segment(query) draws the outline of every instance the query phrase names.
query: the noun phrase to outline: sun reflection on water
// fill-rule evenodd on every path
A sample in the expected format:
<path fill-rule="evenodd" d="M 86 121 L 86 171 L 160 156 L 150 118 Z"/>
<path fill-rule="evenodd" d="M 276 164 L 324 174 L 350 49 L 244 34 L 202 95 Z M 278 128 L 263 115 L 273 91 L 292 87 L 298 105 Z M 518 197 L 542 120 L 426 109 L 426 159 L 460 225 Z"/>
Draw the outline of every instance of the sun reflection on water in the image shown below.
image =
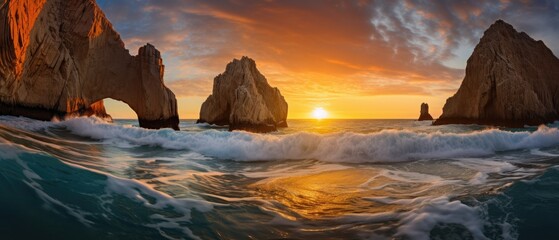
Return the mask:
<path fill-rule="evenodd" d="M 251 186 L 264 198 L 277 201 L 284 205 L 304 218 L 313 219 L 338 217 L 351 214 L 393 212 L 406 209 L 407 205 L 383 203 L 369 200 L 386 196 L 399 196 L 403 198 L 413 198 L 418 197 L 410 194 L 410 188 L 412 193 L 418 190 L 427 190 L 431 184 L 425 183 L 398 182 L 380 175 L 380 171 L 375 169 L 348 169 L 342 170 L 328 171 L 300 176 L 294 176 L 264 180 Z"/>

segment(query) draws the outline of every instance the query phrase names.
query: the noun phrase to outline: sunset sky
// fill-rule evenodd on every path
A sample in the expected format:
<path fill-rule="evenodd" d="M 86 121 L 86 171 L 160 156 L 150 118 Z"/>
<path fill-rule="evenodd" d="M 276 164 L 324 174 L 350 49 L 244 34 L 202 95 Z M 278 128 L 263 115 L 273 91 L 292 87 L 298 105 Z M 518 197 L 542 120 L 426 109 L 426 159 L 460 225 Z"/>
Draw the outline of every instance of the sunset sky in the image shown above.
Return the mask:
<path fill-rule="evenodd" d="M 271 85 L 279 88 L 289 104 L 289 118 L 311 118 L 313 109 L 321 107 L 329 112 L 330 118 L 418 118 L 421 102 L 429 102 L 431 114 L 438 117 L 447 98 L 454 94 L 463 78 L 466 61 L 486 28 L 500 18 L 512 24 L 517 30 L 526 32 L 534 38 L 543 40 L 555 54 L 559 53 L 559 1 L 423 1 L 419 0 L 383 1 L 345 1 L 257 0 L 251 1 L 237 0 L 223 1 L 203 0 L 199 1 L 177 0 L 97 0 L 98 3 L 121 36 L 131 53 L 136 54 L 138 48 L 148 42 L 156 46 L 162 53 L 166 67 L 165 84 L 176 94 L 181 118 L 197 118 L 201 104 L 211 92 L 213 78 L 224 71 L 226 65 L 234 58 L 248 56 L 254 59 L 260 72 L 265 75 Z M 106 101 L 107 110 L 114 118 L 136 118 L 135 114 L 122 102 Z"/>

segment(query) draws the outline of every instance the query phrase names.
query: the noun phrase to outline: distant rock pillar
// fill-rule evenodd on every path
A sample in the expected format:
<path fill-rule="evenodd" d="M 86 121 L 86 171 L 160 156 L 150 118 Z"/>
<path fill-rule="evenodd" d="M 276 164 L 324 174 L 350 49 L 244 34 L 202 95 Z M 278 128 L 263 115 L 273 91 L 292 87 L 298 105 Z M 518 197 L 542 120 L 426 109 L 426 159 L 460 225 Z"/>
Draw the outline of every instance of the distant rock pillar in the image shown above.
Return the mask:
<path fill-rule="evenodd" d="M 433 120 L 432 116 L 429 113 L 429 107 L 427 103 L 422 103 L 421 106 L 420 112 L 420 116 L 418 120 L 418 121 Z"/>

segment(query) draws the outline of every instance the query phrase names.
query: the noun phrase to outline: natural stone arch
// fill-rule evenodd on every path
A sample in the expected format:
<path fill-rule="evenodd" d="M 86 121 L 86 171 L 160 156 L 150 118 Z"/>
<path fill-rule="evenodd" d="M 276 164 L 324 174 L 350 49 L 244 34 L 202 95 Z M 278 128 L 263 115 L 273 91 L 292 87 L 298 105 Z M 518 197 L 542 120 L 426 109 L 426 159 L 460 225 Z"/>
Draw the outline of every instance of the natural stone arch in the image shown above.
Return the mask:
<path fill-rule="evenodd" d="M 111 98 L 126 103 L 137 114 L 140 126 L 147 128 L 153 128 L 170 127 L 178 130 L 178 119 L 176 98 L 172 91 L 167 88 L 163 83 L 163 76 L 164 68 L 160 54 L 152 45 L 148 44 L 139 49 L 138 55 L 134 57 L 125 58 L 117 63 L 95 73 L 87 78 L 96 80 L 89 82 L 99 84 L 96 86 L 91 85 L 84 89 L 93 89 L 90 93 L 92 104 L 107 98 Z M 121 70 L 126 68 L 126 72 Z"/>
<path fill-rule="evenodd" d="M 112 121 L 115 119 L 127 119 L 125 120 L 137 119 L 137 114 L 135 110 L 127 103 L 123 101 L 111 98 L 106 98 L 94 103 L 88 108 L 84 111 L 75 115 L 82 116 L 95 116 L 103 119 L 106 121 Z"/>
<path fill-rule="evenodd" d="M 160 54 L 152 45 L 148 44 L 140 48 L 137 56 L 131 56 L 117 33 L 93 0 L 12 0 L 0 5 L 0 73 L 0 114 L 20 115 L 49 121 L 54 116 L 61 116 L 78 113 L 82 114 L 95 109 L 103 109 L 102 99 L 111 98 L 125 102 L 137 113 L 141 127 L 152 128 L 171 127 L 178 130 L 178 116 L 175 96 L 163 83 L 164 68 Z"/>

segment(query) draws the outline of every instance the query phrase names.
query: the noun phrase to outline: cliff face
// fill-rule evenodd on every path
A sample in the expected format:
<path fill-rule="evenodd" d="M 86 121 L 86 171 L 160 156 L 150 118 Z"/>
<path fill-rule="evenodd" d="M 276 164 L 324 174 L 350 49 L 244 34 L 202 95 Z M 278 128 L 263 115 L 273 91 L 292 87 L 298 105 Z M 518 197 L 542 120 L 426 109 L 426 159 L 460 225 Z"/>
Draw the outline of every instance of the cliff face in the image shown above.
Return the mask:
<path fill-rule="evenodd" d="M 433 120 L 433 119 L 429 112 L 429 107 L 427 103 L 423 103 L 421 104 L 420 113 L 420 118 L 419 116 L 418 121 L 420 121 Z"/>
<path fill-rule="evenodd" d="M 54 116 L 62 117 L 68 115 L 91 115 L 108 116 L 104 111 L 103 99 L 111 98 L 125 102 L 137 113 L 140 126 L 150 128 L 170 127 L 178 129 L 178 116 L 175 96 L 163 83 L 164 68 L 160 54 L 153 46 L 148 44 L 138 50 L 138 56 L 131 56 L 121 40 L 94 0 L 0 0 L 0 114 L 20 115 L 49 121 Z"/>
<path fill-rule="evenodd" d="M 486 31 L 467 62 L 466 75 L 459 89 L 455 95 L 448 99 L 443 109 L 443 114 L 434 124 L 472 123 L 517 127 L 527 125 L 537 125 L 559 120 L 559 60 L 542 41 L 536 41 L 523 32 L 519 33 L 510 25 L 499 19 Z"/>
<path fill-rule="evenodd" d="M 227 65 L 225 72 L 219 75 L 214 79 L 213 92 L 203 104 L 201 108 L 199 122 L 205 122 L 218 125 L 229 125 L 229 130 L 243 130 L 259 132 L 265 132 L 274 131 L 279 127 L 287 127 L 286 121 L 288 109 L 288 105 L 278 89 L 270 86 L 265 78 L 257 69 L 254 60 L 244 56 L 241 60 L 235 59 Z"/>

